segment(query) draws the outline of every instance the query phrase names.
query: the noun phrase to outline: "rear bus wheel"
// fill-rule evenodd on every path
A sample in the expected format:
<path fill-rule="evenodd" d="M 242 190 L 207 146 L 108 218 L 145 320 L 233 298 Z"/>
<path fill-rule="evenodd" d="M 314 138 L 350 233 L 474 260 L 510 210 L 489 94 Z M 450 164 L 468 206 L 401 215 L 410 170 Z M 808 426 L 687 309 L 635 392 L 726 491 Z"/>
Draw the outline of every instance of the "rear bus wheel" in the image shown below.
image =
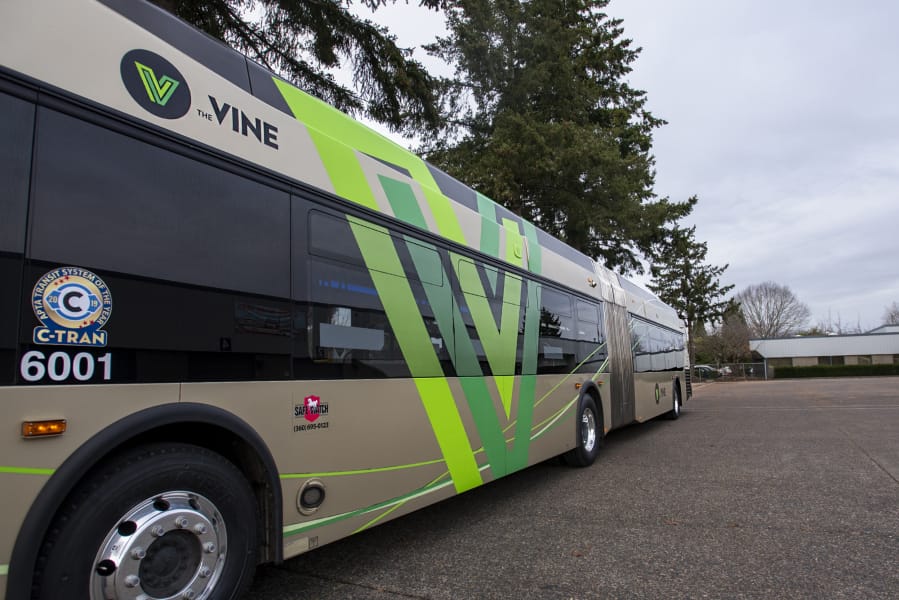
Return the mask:
<path fill-rule="evenodd" d="M 196 446 L 175 443 L 149 445 L 129 450 L 105 463 L 87 477 L 68 498 L 50 526 L 36 565 L 32 598 L 60 600 L 76 598 L 103 599 L 142 598 L 149 600 L 168 598 L 217 599 L 237 599 L 251 581 L 256 562 L 258 519 L 255 499 L 251 487 L 239 470 L 222 456 Z"/>
<path fill-rule="evenodd" d="M 680 392 L 679 386 L 675 383 L 673 386 L 673 406 L 672 410 L 666 413 L 667 418 L 674 420 L 678 419 L 680 415 L 682 407 L 681 397 Z"/>

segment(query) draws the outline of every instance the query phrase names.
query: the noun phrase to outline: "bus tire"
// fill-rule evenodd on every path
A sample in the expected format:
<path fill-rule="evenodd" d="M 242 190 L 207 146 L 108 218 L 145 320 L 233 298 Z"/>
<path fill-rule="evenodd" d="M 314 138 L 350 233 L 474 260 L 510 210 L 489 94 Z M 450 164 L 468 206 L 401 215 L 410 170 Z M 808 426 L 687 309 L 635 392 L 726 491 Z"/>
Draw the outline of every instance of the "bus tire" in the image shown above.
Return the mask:
<path fill-rule="evenodd" d="M 672 385 L 673 393 L 673 406 L 672 410 L 665 414 L 666 418 L 673 420 L 679 419 L 682 407 L 681 395 L 679 386 L 676 382 Z"/>
<path fill-rule="evenodd" d="M 579 400 L 578 407 L 576 438 L 576 447 L 563 455 L 565 462 L 574 467 L 586 467 L 591 465 L 597 457 L 603 436 L 602 419 L 601 413 L 598 412 L 596 402 L 591 394 L 586 394 Z"/>
<path fill-rule="evenodd" d="M 251 486 L 236 467 L 222 456 L 201 447 L 178 443 L 156 443 L 129 449 L 96 467 L 70 494 L 51 523 L 35 567 L 32 598 L 48 600 L 139 597 L 142 593 L 151 598 L 238 598 L 250 583 L 257 563 L 259 515 Z"/>

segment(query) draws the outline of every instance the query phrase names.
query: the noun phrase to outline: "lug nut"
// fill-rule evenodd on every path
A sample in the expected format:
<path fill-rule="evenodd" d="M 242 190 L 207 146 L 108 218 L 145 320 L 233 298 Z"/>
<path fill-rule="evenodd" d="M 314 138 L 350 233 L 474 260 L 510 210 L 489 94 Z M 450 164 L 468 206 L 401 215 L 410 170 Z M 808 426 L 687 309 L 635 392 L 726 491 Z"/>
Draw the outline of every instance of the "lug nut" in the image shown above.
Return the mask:
<path fill-rule="evenodd" d="M 164 535 L 165 534 L 165 530 L 162 526 L 158 525 L 156 525 L 150 530 L 151 534 L 155 537 L 160 537 Z"/>
<path fill-rule="evenodd" d="M 134 588 L 138 586 L 140 582 L 140 578 L 136 575 L 131 574 L 127 576 L 124 581 L 125 586 L 129 588 Z"/>
<path fill-rule="evenodd" d="M 183 529 L 188 527 L 189 523 L 187 519 L 187 518 L 182 516 L 175 519 L 175 524 L 177 528 Z"/>
<path fill-rule="evenodd" d="M 194 599 L 196 594 L 195 594 L 194 590 L 190 589 L 188 589 L 183 592 L 182 597 L 185 600 L 192 600 Z"/>
<path fill-rule="evenodd" d="M 199 577 L 203 578 L 207 578 L 211 573 L 211 569 L 208 567 L 204 565 L 199 569 L 198 573 Z"/>
<path fill-rule="evenodd" d="M 204 552 L 208 553 L 214 553 L 216 549 L 216 545 L 212 542 L 208 542 L 203 545 Z"/>
<path fill-rule="evenodd" d="M 206 533 L 207 529 L 206 525 L 202 523 L 199 523 L 194 526 L 193 531 L 198 535 L 202 535 Z"/>
<path fill-rule="evenodd" d="M 131 558 L 137 560 L 141 560 L 145 558 L 146 554 L 145 550 L 140 547 L 136 547 L 131 550 L 130 554 Z"/>

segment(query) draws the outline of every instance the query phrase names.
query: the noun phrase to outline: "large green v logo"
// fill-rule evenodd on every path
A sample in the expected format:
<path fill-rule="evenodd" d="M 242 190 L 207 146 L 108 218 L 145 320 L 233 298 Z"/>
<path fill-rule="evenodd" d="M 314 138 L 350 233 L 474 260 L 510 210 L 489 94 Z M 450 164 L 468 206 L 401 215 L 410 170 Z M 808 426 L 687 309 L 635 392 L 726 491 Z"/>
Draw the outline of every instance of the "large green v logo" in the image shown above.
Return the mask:
<path fill-rule="evenodd" d="M 180 84 L 180 82 L 166 75 L 158 80 L 153 69 L 135 60 L 135 65 L 151 102 L 162 106 L 166 105 Z"/>

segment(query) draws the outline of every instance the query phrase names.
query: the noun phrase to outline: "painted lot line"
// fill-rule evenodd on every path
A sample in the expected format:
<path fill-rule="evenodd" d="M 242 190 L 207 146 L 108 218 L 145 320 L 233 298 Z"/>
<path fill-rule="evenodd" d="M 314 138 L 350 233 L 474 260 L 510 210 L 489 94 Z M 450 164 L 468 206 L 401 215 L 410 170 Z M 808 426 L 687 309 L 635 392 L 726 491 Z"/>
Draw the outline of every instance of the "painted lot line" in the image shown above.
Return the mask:
<path fill-rule="evenodd" d="M 249 597 L 261 600 L 337 599 L 458 598 L 899 598 L 899 378 L 872 379 L 784 381 L 708 384 L 699 389 L 679 421 L 657 421 L 612 432 L 594 466 L 576 471 L 551 461 L 275 567 L 260 568 Z"/>

